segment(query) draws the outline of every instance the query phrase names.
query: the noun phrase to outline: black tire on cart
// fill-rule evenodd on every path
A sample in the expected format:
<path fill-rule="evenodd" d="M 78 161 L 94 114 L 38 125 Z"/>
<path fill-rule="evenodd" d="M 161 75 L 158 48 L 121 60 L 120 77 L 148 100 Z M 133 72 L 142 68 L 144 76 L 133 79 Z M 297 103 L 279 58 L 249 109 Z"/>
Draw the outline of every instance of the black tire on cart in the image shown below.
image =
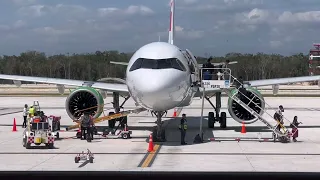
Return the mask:
<path fill-rule="evenodd" d="M 57 132 L 56 135 L 56 139 L 59 139 L 59 132 Z"/>
<path fill-rule="evenodd" d="M 53 149 L 54 147 L 54 143 L 49 143 L 48 146 L 49 149 Z"/>
<path fill-rule="evenodd" d="M 77 132 L 76 135 L 76 136 L 78 139 L 81 138 L 81 132 Z"/>
<path fill-rule="evenodd" d="M 23 139 L 23 144 L 22 142 L 24 148 L 25 147 L 26 147 L 27 142 L 27 138 L 25 136 Z"/>
<path fill-rule="evenodd" d="M 128 133 L 123 133 L 122 136 L 123 139 L 128 139 L 129 137 Z"/>
<path fill-rule="evenodd" d="M 74 163 L 79 163 L 79 158 L 77 157 L 75 157 L 74 161 L 76 162 Z"/>
<path fill-rule="evenodd" d="M 89 160 L 90 163 L 93 163 L 93 157 L 90 157 Z"/>
<path fill-rule="evenodd" d="M 26 149 L 30 149 L 31 147 L 31 143 L 26 143 L 26 147 L 25 145 Z"/>

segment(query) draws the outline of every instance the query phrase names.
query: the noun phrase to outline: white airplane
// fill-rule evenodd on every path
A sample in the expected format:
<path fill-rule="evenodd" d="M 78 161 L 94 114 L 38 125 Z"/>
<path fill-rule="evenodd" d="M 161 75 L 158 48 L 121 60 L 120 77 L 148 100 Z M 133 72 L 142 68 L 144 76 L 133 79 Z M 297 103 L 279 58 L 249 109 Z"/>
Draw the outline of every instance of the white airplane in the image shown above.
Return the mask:
<path fill-rule="evenodd" d="M 175 1 L 171 0 L 169 37 L 168 42 L 153 42 L 143 46 L 135 52 L 128 63 L 117 63 L 127 65 L 126 74 L 126 79 L 122 80 L 123 84 L 109 83 L 96 81 L 90 82 L 79 80 L 75 80 L 52 78 L 0 74 L 0 79 L 13 80 L 16 85 L 21 85 L 21 81 L 34 82 L 52 84 L 57 84 L 59 91 L 63 93 L 64 89 L 64 85 L 77 86 L 78 88 L 69 94 L 66 101 L 66 110 L 71 119 L 79 118 L 80 114 L 74 113 L 78 110 L 89 108 L 95 106 L 99 106 L 94 109 L 88 111 L 92 112 L 95 118 L 100 116 L 103 110 L 103 94 L 107 91 L 128 95 L 133 98 L 137 105 L 157 113 L 157 130 L 155 133 L 159 141 L 165 136 L 161 126 L 161 118 L 165 111 L 178 107 L 184 107 L 190 105 L 194 97 L 202 97 L 203 89 L 198 86 L 200 79 L 200 69 L 194 55 L 187 49 L 184 51 L 173 44 L 174 40 L 174 11 Z M 285 84 L 298 82 L 315 81 L 319 80 L 320 76 L 306 76 L 302 77 L 283 78 L 248 81 L 247 91 L 259 96 L 263 98 L 259 92 L 254 87 L 261 86 Z M 237 106 L 233 101 L 229 99 L 228 104 L 228 109 L 230 114 L 236 121 L 250 123 L 255 122 L 258 118 L 245 115 L 245 111 L 240 111 L 241 107 Z M 203 92 L 207 95 L 217 92 L 221 92 L 221 88 L 214 88 Z M 264 109 L 264 103 L 258 99 L 259 106 Z M 264 112 L 260 110 L 260 115 Z"/>

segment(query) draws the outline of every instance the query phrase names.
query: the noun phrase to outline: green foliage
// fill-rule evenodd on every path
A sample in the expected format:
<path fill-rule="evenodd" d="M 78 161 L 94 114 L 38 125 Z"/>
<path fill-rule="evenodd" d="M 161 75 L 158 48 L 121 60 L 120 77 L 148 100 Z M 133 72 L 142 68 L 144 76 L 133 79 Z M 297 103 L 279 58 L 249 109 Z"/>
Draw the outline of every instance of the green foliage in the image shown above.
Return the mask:
<path fill-rule="evenodd" d="M 74 54 L 46 56 L 44 53 L 33 51 L 29 51 L 20 54 L 19 56 L 4 56 L 0 57 L 0 73 L 3 74 L 16 75 L 33 76 L 55 78 L 73 79 L 93 81 L 105 77 L 114 77 L 125 78 L 125 74 L 126 66 L 110 64 L 109 61 L 128 62 L 133 53 L 120 53 L 117 51 L 106 51 L 102 52 L 98 51 L 94 53 L 82 54 Z M 302 54 L 298 54 L 286 57 L 281 55 L 275 54 L 268 55 L 263 53 L 253 54 L 227 53 L 225 57 L 213 57 L 213 62 L 224 62 L 227 58 L 231 61 L 238 61 L 238 64 L 230 65 L 230 67 L 234 76 L 242 75 L 245 80 L 253 80 L 275 78 L 298 76 L 304 76 L 308 75 L 308 56 Z M 204 63 L 207 59 L 202 57 L 197 57 L 198 63 Z M 12 81 L 0 80 L 0 83 L 12 83 Z"/>

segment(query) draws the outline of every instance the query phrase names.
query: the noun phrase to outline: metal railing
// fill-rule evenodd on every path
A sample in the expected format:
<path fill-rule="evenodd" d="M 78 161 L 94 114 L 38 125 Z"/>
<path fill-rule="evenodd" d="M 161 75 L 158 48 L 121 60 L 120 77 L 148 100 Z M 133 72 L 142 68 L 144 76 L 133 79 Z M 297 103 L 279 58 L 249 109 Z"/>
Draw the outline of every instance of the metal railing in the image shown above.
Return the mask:
<path fill-rule="evenodd" d="M 211 86 L 209 81 L 215 80 L 217 81 L 224 82 L 228 83 L 228 86 L 232 84 L 233 82 L 232 83 L 231 69 L 229 68 L 200 68 L 200 73 L 201 87 L 212 88 L 223 88 L 218 86 L 218 87 L 212 85 Z"/>
<path fill-rule="evenodd" d="M 252 103 L 262 111 L 268 115 L 272 118 L 274 117 L 270 114 L 265 111 L 267 110 L 262 109 L 259 105 L 252 101 L 251 101 L 252 100 L 240 91 L 238 89 L 237 93 L 239 93 L 244 97 L 252 102 Z M 245 88 L 245 84 L 241 83 L 238 79 L 234 77 L 230 74 L 229 73 L 230 77 L 231 77 L 235 80 L 236 80 L 237 83 L 241 85 L 239 86 L 244 86 Z M 254 96 L 257 97 L 262 101 L 260 102 L 264 102 L 266 106 L 267 105 L 270 108 L 272 108 L 266 101 L 262 99 L 258 96 Z M 279 124 L 283 130 L 284 132 L 282 133 L 285 133 L 285 125 L 284 127 L 281 123 L 277 122 L 277 124 Z M 285 120 L 289 122 L 291 125 L 291 121 L 286 118 L 283 116 L 282 115 L 283 120 Z M 293 124 L 292 124 L 294 128 L 298 128 Z M 293 134 L 294 134 L 297 132 L 295 131 Z M 277 121 L 276 119 L 275 121 Z M 276 110 L 275 111 L 276 113 Z"/>

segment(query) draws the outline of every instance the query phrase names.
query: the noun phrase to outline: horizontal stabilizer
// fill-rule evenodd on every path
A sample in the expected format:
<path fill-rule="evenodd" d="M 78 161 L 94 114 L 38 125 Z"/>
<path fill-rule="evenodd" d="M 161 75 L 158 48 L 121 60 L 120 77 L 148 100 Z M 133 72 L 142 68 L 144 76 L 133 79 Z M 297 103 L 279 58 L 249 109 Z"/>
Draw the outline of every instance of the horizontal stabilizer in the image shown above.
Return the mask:
<path fill-rule="evenodd" d="M 126 65 L 127 67 L 128 63 L 124 62 L 120 62 L 110 61 L 111 64 Z"/>

